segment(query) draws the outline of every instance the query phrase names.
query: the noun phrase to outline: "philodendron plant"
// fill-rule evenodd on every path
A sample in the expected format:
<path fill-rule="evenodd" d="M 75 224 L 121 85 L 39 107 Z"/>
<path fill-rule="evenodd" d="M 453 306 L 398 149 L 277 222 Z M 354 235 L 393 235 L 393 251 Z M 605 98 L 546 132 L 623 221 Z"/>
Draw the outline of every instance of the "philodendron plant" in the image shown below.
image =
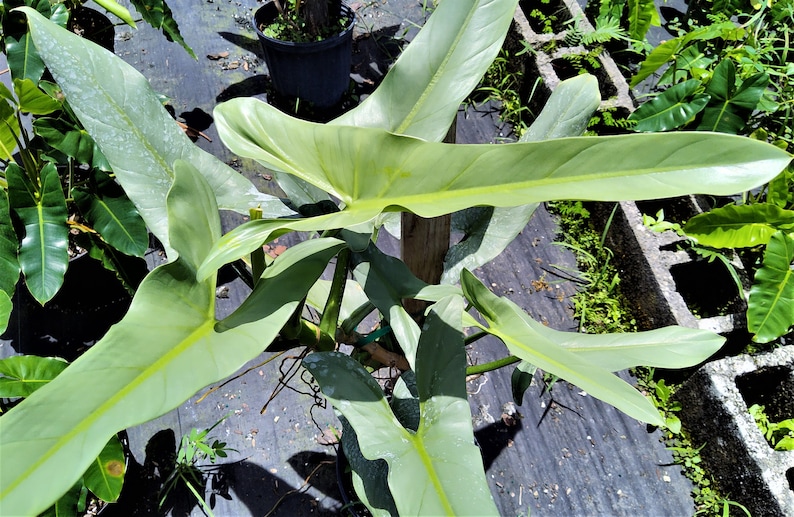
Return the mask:
<path fill-rule="evenodd" d="M 496 514 L 474 440 L 465 389 L 464 330 L 469 327 L 499 337 L 514 356 L 567 380 L 638 419 L 662 426 L 662 417 L 637 390 L 610 372 L 641 364 L 670 368 L 694 365 L 720 348 L 723 339 L 706 331 L 672 327 L 634 334 L 593 336 L 555 331 L 533 320 L 511 301 L 493 294 L 469 271 L 488 256 L 478 250 L 456 263 L 460 284 L 428 285 L 411 275 L 404 263 L 379 251 L 372 240 L 385 214 L 409 211 L 428 218 L 484 205 L 495 220 L 514 210 L 523 225 L 534 203 L 557 199 L 623 200 L 667 197 L 696 192 L 723 194 L 744 190 L 772 179 L 792 159 L 788 153 L 764 143 L 734 136 L 701 133 L 557 138 L 579 132 L 599 100 L 595 78 L 584 76 L 563 85 L 523 142 L 501 145 L 440 144 L 460 105 L 498 52 L 518 0 L 458 0 L 441 4 L 374 93 L 356 109 L 325 126 L 294 119 L 255 99 L 235 99 L 217 107 L 214 114 L 223 140 L 238 155 L 252 157 L 273 170 L 294 198 L 293 205 L 337 206 L 318 215 L 301 217 L 278 200 L 261 194 L 225 165 L 192 145 L 171 120 L 142 76 L 116 57 L 57 28 L 26 8 L 33 40 L 79 118 L 106 155 L 125 190 L 168 251 L 169 262 L 153 270 L 141 284 L 126 317 L 55 379 L 0 418 L 0 508 L 6 514 L 36 514 L 67 490 L 113 433 L 170 411 L 205 386 L 235 373 L 243 364 L 275 344 L 309 347 L 304 364 L 345 419 L 363 458 L 386 460 L 388 474 L 357 481 L 358 493 L 375 514 Z M 333 349 L 341 339 L 360 343 L 355 330 L 364 315 L 377 310 L 391 332 L 378 340 L 398 343 L 395 353 L 411 369 L 394 393 L 413 410 L 413 418 L 398 417 L 363 365 Z M 319 232 L 319 236 L 292 247 L 263 269 L 255 260 L 253 291 L 231 315 L 219 320 L 215 313 L 216 272 L 221 265 L 259 251 L 264 243 L 292 231 Z M 258 207 L 263 216 L 221 236 L 218 208 L 243 211 Z M 423 329 L 400 304 L 407 297 L 431 303 Z M 304 304 L 312 304 L 322 315 L 317 321 L 302 317 Z M 322 273 L 334 261 L 334 280 L 321 280 Z M 470 305 L 480 318 L 464 310 Z"/>

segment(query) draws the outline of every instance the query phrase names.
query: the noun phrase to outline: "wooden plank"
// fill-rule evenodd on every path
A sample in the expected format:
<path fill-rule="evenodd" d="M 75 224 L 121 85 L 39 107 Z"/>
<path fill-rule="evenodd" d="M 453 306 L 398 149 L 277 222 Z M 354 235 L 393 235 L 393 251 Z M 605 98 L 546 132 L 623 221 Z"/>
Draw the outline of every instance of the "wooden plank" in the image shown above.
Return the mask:
<path fill-rule="evenodd" d="M 401 258 L 416 277 L 430 284 L 440 284 L 445 256 L 450 246 L 451 215 L 445 215 L 433 218 L 424 218 L 410 212 L 404 212 L 401 216 Z M 420 318 L 428 303 L 407 298 L 403 303 L 404 308 L 415 317 Z M 453 121 L 444 139 L 445 143 L 455 143 L 456 139 L 457 122 Z"/>

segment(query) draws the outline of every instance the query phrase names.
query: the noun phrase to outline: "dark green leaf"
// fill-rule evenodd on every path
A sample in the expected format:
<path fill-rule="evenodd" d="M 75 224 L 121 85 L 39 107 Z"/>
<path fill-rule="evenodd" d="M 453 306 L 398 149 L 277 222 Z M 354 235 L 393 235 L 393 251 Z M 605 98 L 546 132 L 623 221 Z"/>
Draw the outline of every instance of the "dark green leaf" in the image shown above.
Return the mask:
<path fill-rule="evenodd" d="M 667 131 L 681 127 L 694 118 L 696 114 L 703 110 L 709 100 L 709 96 L 704 94 L 695 94 L 701 86 L 701 82 L 695 79 L 690 80 L 674 85 L 641 106 L 628 117 L 637 123 L 634 129 L 641 132 L 650 132 Z"/>
<path fill-rule="evenodd" d="M 8 64 L 10 70 L 13 78 L 29 79 L 37 83 L 43 74 L 45 66 L 34 45 L 29 33 L 26 32 L 18 39 L 11 36 L 6 36 L 5 41 Z"/>
<path fill-rule="evenodd" d="M 660 26 L 660 21 L 656 6 L 653 0 L 628 0 L 629 38 L 639 41 L 644 40 L 646 34 L 651 26 Z"/>
<path fill-rule="evenodd" d="M 126 467 L 126 461 L 123 448 L 118 436 L 113 436 L 108 442 L 95 460 L 86 471 L 83 478 L 86 487 L 96 496 L 106 502 L 115 502 L 120 495 L 122 488 Z"/>
<path fill-rule="evenodd" d="M 131 0 L 132 4 L 141 15 L 143 19 L 153 27 L 158 29 L 162 29 L 168 40 L 176 42 L 182 46 L 188 53 L 192 57 L 196 60 L 196 56 L 192 49 L 186 44 L 179 30 L 177 22 L 174 19 L 171 10 L 164 0 Z"/>
<path fill-rule="evenodd" d="M 522 405 L 524 394 L 531 385 L 537 368 L 533 365 L 526 361 L 521 361 L 514 369 L 511 376 L 511 386 L 514 402 L 518 405 Z"/>
<path fill-rule="evenodd" d="M 749 247 L 766 244 L 774 233 L 778 230 L 794 231 L 794 211 L 784 209 L 770 203 L 757 203 L 744 205 L 727 205 L 693 217 L 684 225 L 684 232 L 688 235 L 695 238 L 703 245 L 718 248 L 736 248 Z"/>
<path fill-rule="evenodd" d="M 0 189 L 0 291 L 4 292 L 10 297 L 13 293 L 19 276 L 20 268 L 17 256 L 19 244 L 10 216 L 10 210 L 6 190 Z"/>
<path fill-rule="evenodd" d="M 49 145 L 80 163 L 91 164 L 93 160 L 93 155 L 95 144 L 93 140 L 87 132 L 62 119 L 46 118 L 39 118 L 34 121 L 33 125 L 35 133 L 42 137 Z"/>
<path fill-rule="evenodd" d="M 786 333 L 794 323 L 794 239 L 782 232 L 777 232 L 771 237 L 764 255 L 762 267 L 757 271 L 750 291 L 747 314 L 748 322 L 748 330 L 754 334 L 754 340 L 761 343 L 767 343 Z"/>
<path fill-rule="evenodd" d="M 36 188 L 23 170 L 14 164 L 10 164 L 6 171 L 9 188 L 9 202 L 12 209 L 24 226 L 24 233 L 19 250 L 19 261 L 28 288 L 32 295 L 42 304 L 50 300 L 60 289 L 68 263 L 68 227 L 66 223 L 68 215 L 59 176 L 54 164 L 46 163 L 40 173 L 40 190 Z"/>
<path fill-rule="evenodd" d="M 734 134 L 740 133 L 746 124 L 747 120 L 760 101 L 769 82 L 768 74 L 760 73 L 750 77 L 741 83 L 737 89 L 735 67 L 731 59 L 723 59 L 714 70 L 711 79 L 706 87 L 706 92 L 711 98 L 698 129 Z"/>
<path fill-rule="evenodd" d="M 128 255 L 142 257 L 148 247 L 149 239 L 145 224 L 132 203 L 117 187 L 114 181 L 108 176 L 100 172 L 94 172 L 98 179 L 96 189 L 74 189 L 73 195 L 78 207 L 90 226 L 99 233 L 102 239 L 115 249 Z"/>
<path fill-rule="evenodd" d="M 10 356 L 0 361 L 0 398 L 9 398 L 26 397 L 56 377 L 68 366 L 67 362 L 61 359 L 52 357 L 42 357 L 31 355 Z"/>
<path fill-rule="evenodd" d="M 776 205 L 782 207 L 794 206 L 794 173 L 794 165 L 790 165 L 768 184 L 767 197 L 768 202 Z"/>
<path fill-rule="evenodd" d="M 39 517 L 72 517 L 77 515 L 78 505 L 80 501 L 84 496 L 86 489 L 81 479 L 57 500 L 53 505 L 44 512 L 39 515 Z"/>

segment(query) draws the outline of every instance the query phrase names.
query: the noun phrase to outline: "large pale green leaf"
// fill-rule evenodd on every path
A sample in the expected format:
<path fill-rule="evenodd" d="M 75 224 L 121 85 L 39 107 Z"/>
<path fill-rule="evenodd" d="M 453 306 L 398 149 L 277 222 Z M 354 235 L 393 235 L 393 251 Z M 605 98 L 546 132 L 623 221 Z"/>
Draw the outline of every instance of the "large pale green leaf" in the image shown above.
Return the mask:
<path fill-rule="evenodd" d="M 388 405 L 379 386 L 365 369 L 347 356 L 336 353 L 312 354 L 304 360 L 304 365 L 318 381 L 324 394 L 356 430 L 362 454 L 369 459 L 383 458 L 389 465 L 388 481 L 392 494 L 412 494 L 412 497 L 396 497 L 395 502 L 401 515 L 497 515 L 486 481 L 479 451 L 474 443 L 470 412 L 465 387 L 465 352 L 461 327 L 463 301 L 458 295 L 444 299 L 434 305 L 427 319 L 427 326 L 421 337 L 417 354 L 416 378 L 420 405 L 420 424 L 415 433 L 402 426 Z"/>
<path fill-rule="evenodd" d="M 54 164 L 48 162 L 39 173 L 40 185 L 34 185 L 23 170 L 12 162 L 5 171 L 9 187 L 9 205 L 24 226 L 24 234 L 19 247 L 19 263 L 29 291 L 39 303 L 43 304 L 50 300 L 60 289 L 68 263 L 68 227 L 66 223 L 68 214 L 59 176 Z"/>
<path fill-rule="evenodd" d="M 110 52 L 51 23 L 30 8 L 23 8 L 39 52 L 63 91 L 72 108 L 84 127 L 97 143 L 108 160 L 128 196 L 132 199 L 151 231 L 169 248 L 168 223 L 165 199 L 174 177 L 173 164 L 178 159 L 189 161 L 204 175 L 215 193 L 220 208 L 234 210 L 246 214 L 251 207 L 261 206 L 267 217 L 278 217 L 293 214 L 277 199 L 261 193 L 245 178 L 216 158 L 194 145 L 164 108 L 144 77 L 132 67 Z"/>
<path fill-rule="evenodd" d="M 263 350 L 276 336 L 338 248 L 339 243 L 323 242 L 324 248 L 317 251 L 323 258 L 274 268 L 282 258 L 288 265 L 293 247 L 277 259 L 268 278 L 259 283 L 267 288 L 270 295 L 261 299 L 258 309 L 261 319 L 252 323 L 227 324 L 223 332 L 215 331 L 215 276 L 200 282 L 194 280 L 196 269 L 221 232 L 214 192 L 200 174 L 187 164 L 181 163 L 175 166 L 176 179 L 168 197 L 172 242 L 179 253 L 178 260 L 157 268 L 142 283 L 125 318 L 59 376 L 0 418 L 0 454 L 3 464 L 0 474 L 0 506 L 7 515 L 34 515 L 46 508 L 71 486 L 99 453 L 109 438 L 118 431 L 156 417 L 172 409 L 206 385 L 230 375 Z"/>
<path fill-rule="evenodd" d="M 629 120 L 636 121 L 635 130 L 645 132 L 667 131 L 680 127 L 694 118 L 696 114 L 704 109 L 709 100 L 709 95 L 695 93 L 701 86 L 701 82 L 696 79 L 690 79 L 669 88 L 649 101 L 642 104 L 629 116 Z"/>
<path fill-rule="evenodd" d="M 757 270 L 748 300 L 748 330 L 754 334 L 754 340 L 763 343 L 769 342 L 786 333 L 794 323 L 794 238 L 782 232 L 777 232 L 770 239 L 765 252 L 762 267 Z"/>
<path fill-rule="evenodd" d="M 601 98 L 597 79 L 591 74 L 582 74 L 575 77 L 561 82 L 551 95 L 538 116 L 521 138 L 520 142 L 534 142 L 576 136 L 580 136 L 585 130 L 593 113 L 599 106 Z"/>
<path fill-rule="evenodd" d="M 369 460 L 361 453 L 356 433 L 345 417 L 340 414 L 339 418 L 343 428 L 340 445 L 349 464 L 351 471 L 353 487 L 360 501 L 366 506 L 373 517 L 391 517 L 399 514 L 388 486 L 388 464 L 383 460 Z"/>
<path fill-rule="evenodd" d="M 735 136 L 706 133 L 641 134 L 596 138 L 584 137 L 502 145 L 459 145 L 428 142 L 375 129 L 317 124 L 294 119 L 259 100 L 236 98 L 217 107 L 215 113 L 220 135 L 233 152 L 294 175 L 343 200 L 347 211 L 372 213 L 399 207 L 425 217 L 433 217 L 476 205 L 513 206 L 556 199 L 618 200 L 672 197 L 688 193 L 732 194 L 773 179 L 791 160 L 791 155 L 769 144 Z"/>
<path fill-rule="evenodd" d="M 440 283 L 456 283 L 463 269 L 475 269 L 489 262 L 502 253 L 524 228 L 534 213 L 538 203 L 514 207 L 495 208 L 491 207 L 475 207 L 452 214 L 452 223 L 456 230 L 463 231 L 465 235 L 461 241 L 450 247 L 444 259 L 444 268 Z"/>
<path fill-rule="evenodd" d="M 498 53 L 514 15 L 518 0 L 456 0 L 439 4 L 423 28 L 401 55 L 375 92 L 357 107 L 335 120 L 333 124 L 380 128 L 396 133 L 409 135 L 432 141 L 442 141 L 462 101 L 476 86 Z"/>
<path fill-rule="evenodd" d="M 489 208 L 475 207 L 453 214 L 453 222 L 465 235 L 461 241 L 450 248 L 446 255 L 442 283 L 456 283 L 463 268 L 474 270 L 498 256 L 524 228 L 536 209 L 537 203 L 513 207 Z M 601 101 L 597 81 L 593 75 L 584 74 L 564 81 L 557 87 L 534 122 L 521 138 L 520 142 L 528 142 L 575 136 L 579 136 L 584 132 L 592 114 L 598 107 Z"/>
<path fill-rule="evenodd" d="M 466 298 L 475 306 L 488 324 L 484 330 L 502 340 L 512 354 L 550 373 L 577 385 L 591 395 L 608 403 L 637 419 L 657 425 L 665 424 L 658 412 L 649 401 L 635 389 L 602 366 L 568 350 L 539 332 L 536 326 L 529 316 L 509 299 L 497 297 L 469 272 L 465 269 L 461 276 L 461 281 Z"/>
<path fill-rule="evenodd" d="M 373 221 L 377 218 L 378 212 L 365 213 L 361 212 L 342 211 L 334 213 L 303 219 L 264 219 L 250 221 L 241 225 L 223 236 L 205 262 L 199 270 L 199 278 L 204 278 L 219 268 L 224 264 L 235 260 L 248 254 L 255 249 L 280 236 L 293 231 L 304 231 L 308 232 L 338 229 Z"/>
<path fill-rule="evenodd" d="M 108 442 L 86 471 L 83 477 L 85 486 L 95 495 L 104 501 L 115 502 L 119 497 L 122 489 L 126 467 L 126 461 L 123 448 L 118 436 L 112 436 Z"/>
<path fill-rule="evenodd" d="M 51 357 L 42 357 L 31 355 L 17 355 L 0 360 L 0 398 L 7 398 L 26 397 L 58 376 L 69 364 L 62 359 Z"/>
<path fill-rule="evenodd" d="M 525 319 L 526 323 L 535 331 L 550 342 L 555 343 L 587 361 L 613 372 L 637 366 L 646 366 L 670 369 L 684 368 L 700 363 L 718 351 L 725 342 L 724 338 L 710 331 L 673 326 L 636 333 L 586 334 L 571 332 L 564 332 L 552 329 L 532 319 Z"/>
<path fill-rule="evenodd" d="M 781 208 L 773 204 L 763 203 L 742 205 L 728 205 L 713 209 L 690 219 L 684 227 L 684 231 L 687 235 L 695 238 L 700 244 L 716 248 L 734 248 L 751 247 L 767 243 L 774 233 L 779 230 L 794 231 L 794 211 Z"/>

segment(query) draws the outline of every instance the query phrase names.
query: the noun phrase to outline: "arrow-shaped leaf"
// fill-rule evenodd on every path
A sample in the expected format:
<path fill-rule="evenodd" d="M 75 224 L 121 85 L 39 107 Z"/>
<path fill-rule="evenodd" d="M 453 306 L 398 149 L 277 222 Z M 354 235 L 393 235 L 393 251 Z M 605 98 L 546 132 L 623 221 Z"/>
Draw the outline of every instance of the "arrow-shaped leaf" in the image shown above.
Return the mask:
<path fill-rule="evenodd" d="M 671 197 L 694 192 L 734 193 L 773 179 L 788 163 L 791 155 L 769 144 L 735 136 L 703 133 L 640 134 L 596 138 L 584 137 L 502 145 L 459 145 L 428 142 L 375 129 L 317 124 L 295 119 L 256 99 L 236 98 L 217 107 L 215 113 L 220 135 L 228 147 L 238 155 L 255 159 L 269 167 L 295 175 L 344 201 L 347 212 L 380 212 L 395 206 L 429 218 L 477 205 L 512 206 L 557 199 L 620 200 Z"/>
<path fill-rule="evenodd" d="M 258 303 L 259 320 L 251 323 L 232 319 L 221 330 L 215 330 L 215 276 L 201 282 L 194 280 L 197 267 L 221 232 L 215 194 L 201 174 L 184 162 L 175 165 L 176 179 L 168 197 L 172 242 L 179 253 L 178 260 L 157 268 L 142 282 L 124 319 L 48 385 L 44 386 L 0 419 L 0 455 L 4 464 L 0 472 L 0 506 L 8 515 L 35 515 L 48 507 L 76 481 L 112 435 L 122 429 L 147 421 L 173 409 L 206 385 L 230 375 L 265 348 L 273 340 L 343 242 L 331 239 L 307 241 L 319 260 L 296 261 L 289 258 L 302 248 L 295 246 L 279 257 L 259 284 L 271 294 Z M 282 259 L 286 266 L 275 267 Z"/>
<path fill-rule="evenodd" d="M 216 158 L 193 144 L 165 109 L 145 78 L 132 67 L 113 54 L 90 42 L 54 25 L 30 8 L 19 8 L 27 14 L 31 33 L 41 56 L 63 91 L 70 105 L 85 128 L 98 144 L 128 196 L 135 204 L 150 230 L 169 248 L 168 221 L 165 199 L 174 177 L 173 163 L 179 159 L 189 161 L 204 175 L 216 194 L 220 208 L 234 210 L 247 214 L 250 207 L 260 206 L 271 218 L 293 214 L 276 198 L 260 193 L 248 180 Z"/>
<path fill-rule="evenodd" d="M 529 316 L 509 299 L 499 297 L 492 293 L 468 271 L 464 270 L 460 280 L 467 299 L 475 306 L 489 325 L 484 330 L 502 340 L 512 354 L 550 373 L 577 385 L 591 395 L 608 403 L 637 419 L 657 425 L 663 425 L 664 421 L 650 402 L 635 389 L 606 369 L 562 347 L 537 331 Z"/>
<path fill-rule="evenodd" d="M 456 0 L 455 2 L 439 3 L 429 20 L 398 59 L 375 92 L 357 107 L 335 120 L 332 124 L 377 128 L 434 141 L 442 141 L 462 101 L 475 87 L 500 50 L 518 4 L 518 0 Z"/>
<path fill-rule="evenodd" d="M 414 494 L 414 497 L 399 497 L 394 500 L 401 515 L 497 515 L 485 478 L 479 451 L 474 444 L 471 416 L 465 389 L 465 352 L 461 327 L 463 300 L 457 296 L 446 298 L 434 305 L 419 343 L 416 374 L 421 416 L 418 431 L 412 432 L 402 426 L 391 410 L 380 387 L 363 367 L 344 354 L 332 353 L 312 354 L 304 360 L 304 365 L 318 381 L 324 394 L 356 430 L 361 452 L 368 459 L 384 459 L 389 465 L 388 481 L 392 494 Z"/>

